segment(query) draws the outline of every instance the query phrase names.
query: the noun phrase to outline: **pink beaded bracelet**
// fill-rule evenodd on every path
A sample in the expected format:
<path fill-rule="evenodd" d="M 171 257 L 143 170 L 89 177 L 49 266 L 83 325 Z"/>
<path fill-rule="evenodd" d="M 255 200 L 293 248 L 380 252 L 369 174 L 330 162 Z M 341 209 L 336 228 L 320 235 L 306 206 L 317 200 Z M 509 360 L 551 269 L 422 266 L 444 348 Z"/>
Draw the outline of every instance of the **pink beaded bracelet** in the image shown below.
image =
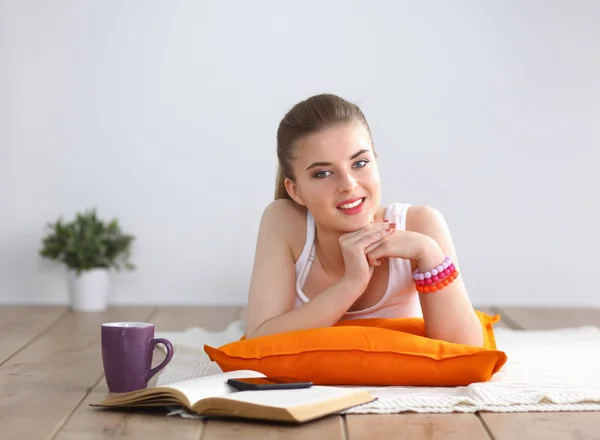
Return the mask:
<path fill-rule="evenodd" d="M 413 272 L 413 278 L 417 286 L 421 286 L 430 285 L 444 279 L 452 274 L 456 271 L 455 265 L 454 265 L 450 256 L 447 256 L 443 262 L 429 271 L 422 273 L 417 269 Z"/>

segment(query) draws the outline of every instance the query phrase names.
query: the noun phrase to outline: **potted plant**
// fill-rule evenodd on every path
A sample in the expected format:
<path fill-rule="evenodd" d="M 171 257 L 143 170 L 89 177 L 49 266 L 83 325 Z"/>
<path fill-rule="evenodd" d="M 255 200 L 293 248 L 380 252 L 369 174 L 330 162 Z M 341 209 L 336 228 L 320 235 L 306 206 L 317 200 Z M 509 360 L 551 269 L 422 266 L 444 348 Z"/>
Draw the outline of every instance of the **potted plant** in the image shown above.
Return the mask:
<path fill-rule="evenodd" d="M 136 267 L 129 261 L 131 249 L 131 245 L 134 240 L 134 236 L 124 233 L 121 229 L 117 219 L 107 222 L 99 220 L 95 207 L 82 213 L 76 213 L 75 220 L 66 222 L 61 217 L 56 222 L 47 224 L 49 231 L 42 241 L 42 246 L 39 252 L 41 257 L 60 262 L 66 266 L 68 274 L 68 283 L 71 305 L 71 309 L 79 311 L 97 311 L 106 309 L 109 286 L 109 270 L 114 269 L 118 271 L 122 269 L 132 270 Z"/>

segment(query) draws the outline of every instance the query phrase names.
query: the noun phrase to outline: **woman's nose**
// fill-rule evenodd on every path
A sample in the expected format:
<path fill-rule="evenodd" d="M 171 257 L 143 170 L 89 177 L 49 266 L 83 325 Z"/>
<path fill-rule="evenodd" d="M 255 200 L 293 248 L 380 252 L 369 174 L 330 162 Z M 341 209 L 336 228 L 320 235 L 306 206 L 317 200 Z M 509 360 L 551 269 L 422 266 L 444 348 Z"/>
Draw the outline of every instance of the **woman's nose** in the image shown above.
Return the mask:
<path fill-rule="evenodd" d="M 348 173 L 346 174 L 339 174 L 340 179 L 338 187 L 338 189 L 340 193 L 351 192 L 357 187 L 357 183 L 355 177 Z"/>

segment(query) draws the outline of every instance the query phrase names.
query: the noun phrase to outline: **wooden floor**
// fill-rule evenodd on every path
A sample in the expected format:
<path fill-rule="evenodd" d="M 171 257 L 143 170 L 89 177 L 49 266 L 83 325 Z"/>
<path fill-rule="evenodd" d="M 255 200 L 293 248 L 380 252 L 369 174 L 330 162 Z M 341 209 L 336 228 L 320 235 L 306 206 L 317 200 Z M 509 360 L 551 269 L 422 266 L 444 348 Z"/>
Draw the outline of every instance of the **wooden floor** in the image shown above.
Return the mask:
<path fill-rule="evenodd" d="M 175 331 L 198 325 L 214 330 L 225 328 L 229 322 L 241 316 L 242 309 L 227 307 L 208 308 L 192 307 L 113 307 L 105 312 L 84 314 L 70 312 L 64 307 L 0 307 L 0 440 L 34 440 L 133 439 L 156 440 L 173 439 L 191 440 L 234 439 L 337 440 L 382 439 L 495 439 L 500 440 L 529 439 L 600 439 L 600 412 L 438 414 L 426 415 L 417 414 L 332 416 L 299 426 L 285 426 L 264 423 L 185 419 L 178 417 L 167 417 L 162 413 L 113 412 L 91 408 L 88 403 L 100 401 L 107 391 L 102 372 L 100 349 L 100 324 L 108 321 L 131 320 L 146 320 L 154 322 L 160 331 Z M 482 310 L 503 315 L 503 325 L 526 329 L 547 329 L 565 326 L 600 325 L 600 311 L 596 309 L 551 309 L 491 308 Z"/>

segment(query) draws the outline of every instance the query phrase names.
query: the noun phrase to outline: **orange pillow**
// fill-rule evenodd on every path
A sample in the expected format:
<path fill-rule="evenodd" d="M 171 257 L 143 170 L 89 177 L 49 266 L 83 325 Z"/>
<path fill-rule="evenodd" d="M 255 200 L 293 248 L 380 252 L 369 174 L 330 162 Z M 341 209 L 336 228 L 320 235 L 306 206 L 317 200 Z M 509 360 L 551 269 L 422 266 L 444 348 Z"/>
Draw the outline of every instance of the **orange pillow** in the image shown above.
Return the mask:
<path fill-rule="evenodd" d="M 503 366 L 507 359 L 505 353 L 494 348 L 479 347 L 453 343 L 428 338 L 417 333 L 422 331 L 418 318 L 365 320 L 371 325 L 356 325 L 358 320 L 340 322 L 333 327 L 306 329 L 240 340 L 217 348 L 205 345 L 204 350 L 225 372 L 246 369 L 258 371 L 268 376 L 288 376 L 322 385 L 409 386 L 460 386 L 487 381 Z M 492 333 L 491 324 L 496 317 L 478 314 L 481 320 L 487 322 Z M 397 330 L 397 328 L 409 329 L 418 334 Z"/>

